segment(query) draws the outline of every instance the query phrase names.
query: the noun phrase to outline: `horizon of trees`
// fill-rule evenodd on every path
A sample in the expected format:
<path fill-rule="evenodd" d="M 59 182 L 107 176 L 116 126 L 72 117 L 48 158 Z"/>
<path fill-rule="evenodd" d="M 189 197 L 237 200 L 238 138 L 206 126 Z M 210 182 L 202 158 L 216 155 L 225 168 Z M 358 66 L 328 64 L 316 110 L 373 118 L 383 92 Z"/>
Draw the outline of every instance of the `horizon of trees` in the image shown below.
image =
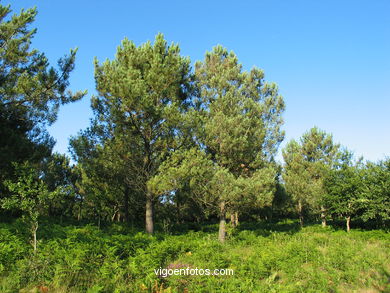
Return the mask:
<path fill-rule="evenodd" d="M 54 123 L 60 106 L 80 99 L 87 94 L 82 91 L 75 93 L 68 91 L 70 74 L 74 68 L 77 48 L 58 61 L 58 69 L 50 66 L 44 54 L 29 47 L 36 30 L 29 28 L 36 16 L 36 8 L 28 9 L 12 16 L 10 6 L 0 6 L 0 138 L 0 215 L 22 216 L 30 226 L 36 251 L 36 234 L 41 216 L 64 218 L 87 219 L 93 221 L 115 221 L 138 225 L 144 222 L 146 233 L 153 234 L 156 222 L 168 224 L 190 222 L 219 221 L 219 240 L 224 243 L 226 234 L 226 220 L 229 216 L 232 226 L 238 225 L 239 219 L 252 220 L 298 216 L 301 225 L 309 219 L 320 219 L 324 227 L 329 219 L 344 219 L 349 232 L 351 219 L 369 221 L 381 227 L 388 226 L 390 218 L 390 158 L 374 163 L 355 157 L 350 151 L 333 141 L 332 135 L 315 127 L 304 133 L 300 139 L 290 141 L 282 151 L 284 163 L 280 165 L 274 158 L 285 135 L 282 129 L 285 104 L 276 84 L 265 81 L 263 70 L 256 68 L 245 71 L 234 53 L 220 46 L 216 46 L 191 68 L 189 58 L 181 56 L 179 45 L 167 43 L 162 34 L 158 34 L 154 41 L 137 46 L 130 40 L 124 39 L 118 48 L 115 58 L 102 63 L 95 59 L 95 78 L 98 95 L 90 98 L 94 116 L 89 127 L 70 139 L 70 149 L 76 164 L 71 166 L 69 157 L 53 152 L 54 141 L 47 132 L 46 126 Z"/>

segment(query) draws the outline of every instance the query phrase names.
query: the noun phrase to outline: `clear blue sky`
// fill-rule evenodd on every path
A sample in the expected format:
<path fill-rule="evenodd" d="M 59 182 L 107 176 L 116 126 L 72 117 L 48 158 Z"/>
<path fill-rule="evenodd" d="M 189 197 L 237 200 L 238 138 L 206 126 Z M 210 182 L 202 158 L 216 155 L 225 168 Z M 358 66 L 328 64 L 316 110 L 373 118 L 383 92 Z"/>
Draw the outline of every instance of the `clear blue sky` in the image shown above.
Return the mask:
<path fill-rule="evenodd" d="M 45 1 L 19 0 L 15 1 L 3 1 L 2 5 L 10 3 L 15 12 L 23 8 L 38 6 L 38 15 L 34 25 L 38 30 L 32 46 L 45 52 L 52 64 L 71 48 L 79 47 L 75 70 L 71 79 L 71 90 L 86 89 L 90 92 L 82 101 L 61 108 L 58 121 L 48 130 L 57 141 L 55 151 L 67 152 L 69 137 L 88 126 L 92 113 L 89 106 L 89 99 L 95 92 L 93 69 L 93 59 L 96 55 L 101 60 L 113 58 L 117 47 L 123 38 L 127 37 L 139 44 L 153 39 L 157 32 L 163 32 L 167 40 L 179 43 L 183 55 L 190 56 L 192 62 L 203 59 L 204 53 L 215 45 L 220 44 L 235 52 L 246 70 L 255 65 L 265 70 L 266 80 L 277 82 L 286 101 L 285 123 L 286 139 L 282 146 L 292 138 L 297 138 L 314 125 L 333 134 L 334 139 L 369 160 L 378 160 L 390 155 L 390 0 L 310 1 L 275 0 L 271 1 L 141 1 L 103 1 L 97 0 Z"/>

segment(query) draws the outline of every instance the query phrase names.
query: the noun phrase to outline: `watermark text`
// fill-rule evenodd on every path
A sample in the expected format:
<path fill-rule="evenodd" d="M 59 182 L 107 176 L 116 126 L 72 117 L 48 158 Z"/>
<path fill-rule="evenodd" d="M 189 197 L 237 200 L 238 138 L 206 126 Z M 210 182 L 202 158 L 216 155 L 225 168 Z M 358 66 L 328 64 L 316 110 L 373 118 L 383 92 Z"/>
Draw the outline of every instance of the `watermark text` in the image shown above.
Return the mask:
<path fill-rule="evenodd" d="M 169 276 L 230 276 L 234 275 L 234 270 L 232 269 L 212 269 L 192 268 L 188 267 L 184 268 L 163 268 L 161 267 L 157 269 L 154 269 L 154 272 L 157 276 L 165 278 Z"/>

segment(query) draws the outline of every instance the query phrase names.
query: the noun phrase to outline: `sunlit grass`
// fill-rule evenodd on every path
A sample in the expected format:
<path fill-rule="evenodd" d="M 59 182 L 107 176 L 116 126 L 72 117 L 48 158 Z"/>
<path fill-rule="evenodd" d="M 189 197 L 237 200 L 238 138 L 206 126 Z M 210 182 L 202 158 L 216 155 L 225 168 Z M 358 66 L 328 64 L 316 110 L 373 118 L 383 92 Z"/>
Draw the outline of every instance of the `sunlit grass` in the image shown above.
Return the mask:
<path fill-rule="evenodd" d="M 243 223 L 238 229 L 229 229 L 228 241 L 223 245 L 218 242 L 212 225 L 202 226 L 209 232 L 199 231 L 191 231 L 167 234 L 161 233 L 152 236 L 118 225 L 106 227 L 101 230 L 91 225 L 81 226 L 46 224 L 39 234 L 38 254 L 34 256 L 28 240 L 28 235 L 20 222 L 9 224 L 0 224 L 0 292 L 33 292 L 41 286 L 46 287 L 52 292 L 314 292 L 389 292 L 390 264 L 390 237 L 388 232 L 380 230 L 362 231 L 354 230 L 350 233 L 330 228 L 323 228 L 318 225 L 309 226 L 300 230 L 293 220 L 274 224 L 264 223 Z M 229 268 L 234 270 L 234 276 L 172 276 L 164 278 L 155 275 L 154 269 L 163 268 L 174 264 L 207 269 Z"/>

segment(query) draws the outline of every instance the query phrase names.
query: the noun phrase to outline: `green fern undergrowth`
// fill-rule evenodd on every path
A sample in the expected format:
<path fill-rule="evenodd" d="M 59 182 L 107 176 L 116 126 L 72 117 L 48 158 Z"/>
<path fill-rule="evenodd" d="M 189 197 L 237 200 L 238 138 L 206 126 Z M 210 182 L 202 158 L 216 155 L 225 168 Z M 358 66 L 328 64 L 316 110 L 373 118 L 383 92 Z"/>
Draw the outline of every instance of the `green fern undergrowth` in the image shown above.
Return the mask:
<path fill-rule="evenodd" d="M 323 228 L 319 225 L 311 225 L 300 229 L 296 222 L 290 220 L 276 223 L 243 223 L 237 228 L 228 227 L 228 240 L 223 245 L 217 241 L 217 225 L 199 225 L 198 231 L 188 230 L 167 231 L 150 236 L 133 228 L 118 224 L 109 225 L 100 229 L 93 225 L 64 225 L 44 223 L 38 232 L 38 251 L 34 255 L 29 239 L 29 234 L 22 222 L 0 223 L 0 292 L 68 292 L 285 292 L 390 292 L 390 236 L 387 230 L 353 230 L 349 233 L 332 227 Z M 161 268 L 182 268 L 184 267 L 210 269 L 232 269 L 235 275 L 223 276 L 172 276 L 164 277 L 155 274 L 155 270 Z"/>

